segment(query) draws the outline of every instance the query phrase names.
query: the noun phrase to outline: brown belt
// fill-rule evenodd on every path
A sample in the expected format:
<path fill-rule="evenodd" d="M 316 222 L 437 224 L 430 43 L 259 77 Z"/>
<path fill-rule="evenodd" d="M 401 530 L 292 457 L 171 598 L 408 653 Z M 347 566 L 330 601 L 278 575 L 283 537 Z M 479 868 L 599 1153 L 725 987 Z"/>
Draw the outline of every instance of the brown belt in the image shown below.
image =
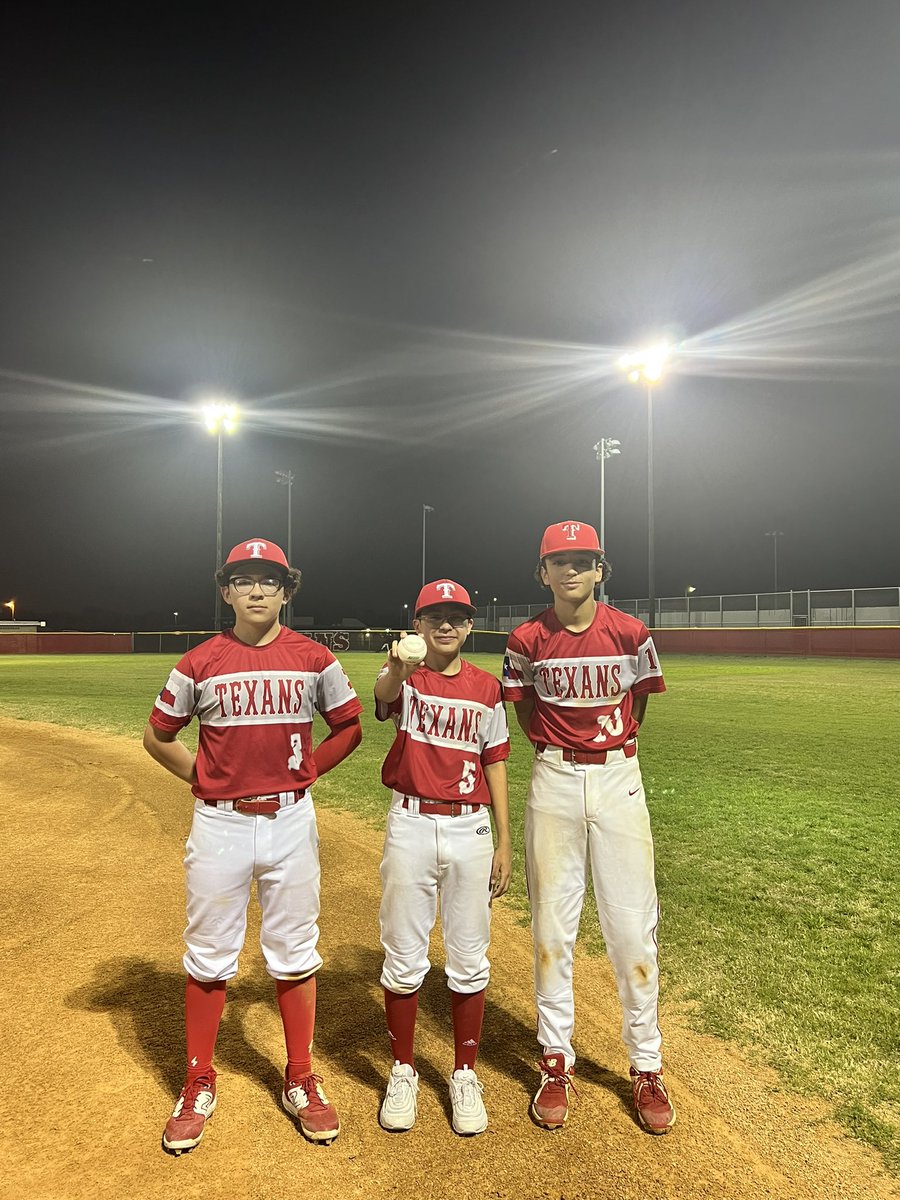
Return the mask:
<path fill-rule="evenodd" d="M 559 750 L 563 761 L 569 763 L 585 765 L 592 764 L 603 764 L 607 762 L 608 755 L 616 750 L 622 750 L 626 759 L 635 757 L 637 753 L 637 743 L 635 739 L 631 739 L 620 746 L 609 750 L 591 751 L 585 751 L 549 745 L 545 743 L 535 743 L 535 749 L 539 754 L 548 749 Z"/>
<path fill-rule="evenodd" d="M 428 815 L 443 815 L 453 817 L 470 813 L 485 806 L 481 804 L 470 804 L 459 802 L 442 802 L 418 799 L 419 810 Z M 402 808 L 410 810 L 410 801 L 417 798 L 405 796 L 402 802 Z"/>
<path fill-rule="evenodd" d="M 233 811 L 254 815 L 270 814 L 279 811 L 283 805 L 280 797 L 282 793 L 270 795 L 245 797 L 232 800 L 218 800 L 204 799 L 204 804 L 211 807 L 232 804 Z M 287 803 L 288 805 L 297 803 L 307 795 L 307 789 L 303 789 L 290 793 L 283 793 L 292 797 Z"/>

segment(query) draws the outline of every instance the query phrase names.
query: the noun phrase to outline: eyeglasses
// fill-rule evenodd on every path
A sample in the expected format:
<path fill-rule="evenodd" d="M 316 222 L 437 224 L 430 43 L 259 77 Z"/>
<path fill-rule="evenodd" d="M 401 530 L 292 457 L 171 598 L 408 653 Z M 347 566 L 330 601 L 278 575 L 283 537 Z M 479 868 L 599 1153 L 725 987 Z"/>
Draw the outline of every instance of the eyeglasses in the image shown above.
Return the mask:
<path fill-rule="evenodd" d="M 449 624 L 455 628 L 464 628 L 468 623 L 470 619 L 468 614 L 459 611 L 452 613 L 424 613 L 418 618 L 432 628 L 438 629 L 445 624 Z"/>
<path fill-rule="evenodd" d="M 228 586 L 237 596 L 246 596 L 257 587 L 264 596 L 275 596 L 284 586 L 284 580 L 278 577 L 267 577 L 259 579 L 248 576 L 236 576 L 229 579 Z"/>

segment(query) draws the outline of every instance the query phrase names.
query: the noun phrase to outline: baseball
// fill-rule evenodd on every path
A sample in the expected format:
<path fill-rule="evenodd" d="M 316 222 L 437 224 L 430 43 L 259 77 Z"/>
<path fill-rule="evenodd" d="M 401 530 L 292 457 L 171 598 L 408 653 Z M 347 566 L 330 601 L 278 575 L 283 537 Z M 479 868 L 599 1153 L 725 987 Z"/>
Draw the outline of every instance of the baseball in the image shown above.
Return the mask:
<path fill-rule="evenodd" d="M 404 663 L 415 664 L 421 663 L 426 658 L 427 647 L 423 638 L 416 634 L 409 634 L 400 639 L 397 644 L 397 655 Z"/>

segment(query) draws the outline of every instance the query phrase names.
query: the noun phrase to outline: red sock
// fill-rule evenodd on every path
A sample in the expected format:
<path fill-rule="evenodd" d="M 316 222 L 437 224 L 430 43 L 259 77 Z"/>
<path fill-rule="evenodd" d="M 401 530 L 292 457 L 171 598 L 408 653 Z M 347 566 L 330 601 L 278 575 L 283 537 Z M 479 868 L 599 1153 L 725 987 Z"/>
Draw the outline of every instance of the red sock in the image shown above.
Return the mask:
<path fill-rule="evenodd" d="M 453 1025 L 455 1049 L 455 1070 L 474 1067 L 478 1052 L 482 1029 L 485 1004 L 485 989 L 475 993 L 467 994 L 451 991 Z"/>
<path fill-rule="evenodd" d="M 385 988 L 384 993 L 385 1010 L 392 1053 L 394 1061 L 414 1066 L 414 1042 L 419 990 L 408 994 L 397 994 Z"/>
<path fill-rule="evenodd" d="M 290 1080 L 299 1080 L 311 1074 L 311 1056 L 316 1014 L 316 977 L 314 973 L 301 981 L 276 979 L 276 991 L 283 1024 L 288 1060 L 286 1074 Z"/>
<path fill-rule="evenodd" d="M 188 1082 L 210 1073 L 212 1068 L 212 1059 L 218 1030 L 226 999 L 226 981 L 202 982 L 188 975 L 185 992 L 185 1015 Z"/>

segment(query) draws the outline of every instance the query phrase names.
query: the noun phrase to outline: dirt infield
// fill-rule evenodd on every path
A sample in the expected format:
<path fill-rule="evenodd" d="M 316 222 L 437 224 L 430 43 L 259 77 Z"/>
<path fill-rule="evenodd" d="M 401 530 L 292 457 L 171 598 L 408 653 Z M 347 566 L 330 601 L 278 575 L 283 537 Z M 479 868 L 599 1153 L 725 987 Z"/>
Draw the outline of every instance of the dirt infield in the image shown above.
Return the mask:
<path fill-rule="evenodd" d="M 135 741 L 0 719 L 0 801 L 4 815 L 0 1007 L 5 1035 L 0 1046 L 4 1138 L 0 1169 L 0 1196 L 18 1199 L 31 1194 L 50 1200 L 161 1200 L 278 1197 L 295 1193 L 329 1198 L 577 1199 L 752 1200 L 879 1200 L 900 1195 L 874 1154 L 841 1133 L 821 1105 L 785 1094 L 773 1073 L 749 1065 L 727 1044 L 690 1033 L 676 1006 L 663 1010 L 667 1076 L 679 1112 L 676 1128 L 664 1139 L 642 1134 L 630 1116 L 618 1006 L 607 962 L 580 957 L 577 966 L 578 1098 L 567 1128 L 554 1135 L 536 1128 L 525 1115 L 536 1078 L 529 934 L 500 903 L 496 905 L 484 1043 L 479 1063 L 491 1125 L 482 1137 L 461 1140 L 451 1132 L 445 1079 L 452 1065 L 449 1002 L 438 960 L 423 990 L 417 1051 L 421 1081 L 418 1125 L 408 1135 L 387 1135 L 376 1122 L 388 1062 L 380 988 L 377 918 L 380 835 L 352 816 L 319 810 L 323 872 L 322 954 L 316 1061 L 342 1117 L 343 1132 L 330 1148 L 308 1146 L 279 1105 L 283 1042 L 273 987 L 261 964 L 255 903 L 240 973 L 231 986 L 217 1051 L 219 1107 L 198 1150 L 177 1160 L 161 1152 L 160 1137 L 183 1073 L 181 936 L 184 904 L 181 859 L 192 808 L 187 790 L 150 761 Z"/>

